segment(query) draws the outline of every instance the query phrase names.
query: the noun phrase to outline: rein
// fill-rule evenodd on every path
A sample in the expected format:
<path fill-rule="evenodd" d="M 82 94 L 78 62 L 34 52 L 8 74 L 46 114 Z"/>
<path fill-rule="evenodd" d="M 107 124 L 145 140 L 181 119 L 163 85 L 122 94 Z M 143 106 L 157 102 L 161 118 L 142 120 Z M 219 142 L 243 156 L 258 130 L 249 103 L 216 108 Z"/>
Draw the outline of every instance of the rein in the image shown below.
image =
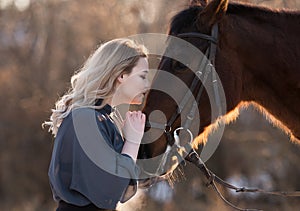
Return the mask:
<path fill-rule="evenodd" d="M 266 191 L 256 188 L 237 187 L 223 180 L 217 176 L 209 169 L 206 166 L 196 151 L 192 147 L 193 136 L 189 128 L 194 118 L 195 112 L 198 106 L 204 87 L 204 85 L 210 73 L 213 75 L 211 77 L 213 85 L 214 97 L 219 110 L 219 115 L 221 115 L 221 105 L 217 83 L 216 71 L 212 71 L 215 63 L 216 50 L 218 39 L 218 26 L 216 23 L 212 28 L 212 35 L 208 35 L 196 32 L 182 33 L 175 36 L 181 38 L 199 38 L 207 41 L 211 44 L 206 51 L 205 55 L 209 62 L 208 62 L 203 58 L 199 66 L 199 70 L 195 72 L 196 78 L 195 76 L 188 91 L 186 93 L 173 114 L 166 124 L 163 124 L 150 121 L 146 122 L 145 126 L 163 130 L 167 140 L 167 148 L 155 173 L 145 172 L 148 174 L 156 177 L 164 173 L 164 167 L 169 157 L 176 156 L 178 163 L 185 160 L 194 164 L 205 176 L 208 180 L 207 187 L 211 186 L 220 198 L 228 205 L 236 210 L 245 211 L 258 211 L 258 209 L 244 209 L 236 206 L 227 200 L 218 189 L 216 183 L 226 188 L 234 190 L 239 193 L 244 192 L 260 193 L 264 194 L 288 197 L 300 197 L 300 191 L 289 192 L 279 191 Z M 200 81 L 200 76 L 202 82 L 191 109 L 187 116 L 183 127 L 176 128 L 172 133 L 172 127 L 177 118 L 178 118 L 190 99 Z M 187 131 L 190 136 L 189 142 L 183 146 L 180 145 L 180 139 L 177 132 L 183 130 Z"/>

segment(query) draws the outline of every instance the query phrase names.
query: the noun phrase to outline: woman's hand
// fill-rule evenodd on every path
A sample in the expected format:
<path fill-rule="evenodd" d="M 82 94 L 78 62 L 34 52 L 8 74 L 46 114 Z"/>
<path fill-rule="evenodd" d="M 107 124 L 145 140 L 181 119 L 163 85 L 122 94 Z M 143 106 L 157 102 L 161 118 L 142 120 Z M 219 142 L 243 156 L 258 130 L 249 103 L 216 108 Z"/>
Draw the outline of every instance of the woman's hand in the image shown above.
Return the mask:
<path fill-rule="evenodd" d="M 135 111 L 131 112 L 127 112 L 126 115 L 122 129 L 122 131 L 125 141 L 122 151 L 122 153 L 126 154 L 132 157 L 134 161 L 136 161 L 140 144 L 144 133 L 145 121 L 146 118 L 144 114 L 140 111 Z"/>
<path fill-rule="evenodd" d="M 139 145 L 140 144 L 144 133 L 145 123 L 146 118 L 144 114 L 140 111 L 135 111 L 131 112 L 129 110 L 126 114 L 126 119 L 125 117 L 124 124 L 122 130 L 123 135 L 125 140 L 129 142 L 134 143 Z"/>

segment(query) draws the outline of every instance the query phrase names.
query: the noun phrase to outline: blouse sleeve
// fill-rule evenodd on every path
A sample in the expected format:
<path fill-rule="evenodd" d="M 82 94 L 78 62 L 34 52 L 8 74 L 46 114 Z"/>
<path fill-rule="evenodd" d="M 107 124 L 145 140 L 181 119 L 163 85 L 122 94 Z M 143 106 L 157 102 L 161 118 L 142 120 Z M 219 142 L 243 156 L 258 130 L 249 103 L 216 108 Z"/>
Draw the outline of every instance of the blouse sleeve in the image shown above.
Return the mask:
<path fill-rule="evenodd" d="M 139 170 L 131 157 L 122 154 L 115 150 L 117 137 L 114 129 L 112 129 L 107 120 L 101 122 L 97 117 L 97 115 L 93 109 L 79 109 L 72 112 L 72 123 L 73 127 L 69 127 L 69 131 L 65 134 L 64 140 L 69 140 L 70 146 L 72 149 L 69 157 L 71 166 L 70 169 L 71 177 L 69 187 L 70 191 L 76 192 L 81 194 L 89 201 L 101 208 L 114 209 L 116 205 L 119 201 L 124 202 L 131 198 L 135 194 L 137 185 L 136 181 Z"/>

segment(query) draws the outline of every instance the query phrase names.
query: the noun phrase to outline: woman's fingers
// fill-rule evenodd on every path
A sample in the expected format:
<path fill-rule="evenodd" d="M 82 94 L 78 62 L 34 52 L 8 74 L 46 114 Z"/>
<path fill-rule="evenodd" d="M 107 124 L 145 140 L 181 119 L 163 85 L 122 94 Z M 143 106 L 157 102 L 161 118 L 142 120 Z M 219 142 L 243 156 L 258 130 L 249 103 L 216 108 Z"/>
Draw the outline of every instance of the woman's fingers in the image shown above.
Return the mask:
<path fill-rule="evenodd" d="M 126 119 L 135 120 L 141 120 L 145 119 L 145 114 L 144 114 L 140 111 L 128 111 L 126 114 Z"/>
<path fill-rule="evenodd" d="M 144 123 L 146 119 L 146 116 L 143 112 L 141 118 Z"/>
<path fill-rule="evenodd" d="M 140 111 L 131 111 L 133 112 L 128 111 L 126 114 L 126 118 L 123 125 L 122 131 L 125 138 L 125 139 L 135 143 L 140 143 L 141 140 L 144 132 L 145 122 L 146 116 Z"/>

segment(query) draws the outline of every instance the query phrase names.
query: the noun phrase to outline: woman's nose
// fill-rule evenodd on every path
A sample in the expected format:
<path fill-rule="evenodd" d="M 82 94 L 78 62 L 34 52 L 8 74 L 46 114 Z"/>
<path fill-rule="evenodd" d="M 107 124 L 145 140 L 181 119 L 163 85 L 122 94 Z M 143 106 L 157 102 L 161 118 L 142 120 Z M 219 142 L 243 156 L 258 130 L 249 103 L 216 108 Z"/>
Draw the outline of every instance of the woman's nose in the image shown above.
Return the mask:
<path fill-rule="evenodd" d="M 146 79 L 145 84 L 145 88 L 148 90 L 150 87 L 150 83 L 149 79 Z"/>

